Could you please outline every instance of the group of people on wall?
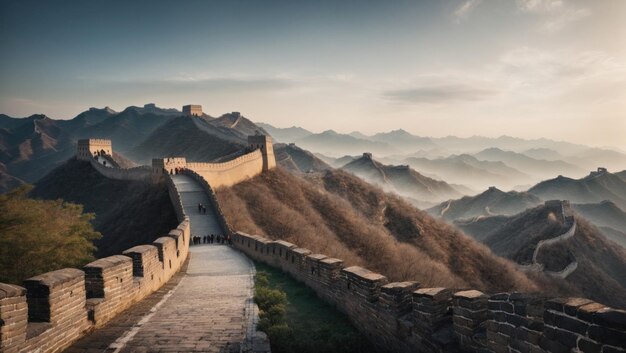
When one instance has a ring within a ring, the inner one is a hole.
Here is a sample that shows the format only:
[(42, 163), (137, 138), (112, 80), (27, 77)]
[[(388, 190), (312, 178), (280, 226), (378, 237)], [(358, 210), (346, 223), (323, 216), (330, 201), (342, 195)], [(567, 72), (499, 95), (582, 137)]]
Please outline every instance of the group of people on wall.
[(226, 245), (224, 244), (232, 245), (232, 241), (229, 235), (223, 235), (209, 234), (205, 236), (192, 236), (192, 245), (209, 244), (215, 244), (213, 243), (222, 244)]
[[(183, 172), (184, 168), (177, 168), (170, 169), (169, 174), (171, 175), (175, 175), (182, 174), (182, 170)], [(167, 175), (168, 172), (167, 169), (164, 169), (164, 171)]]
[[(192, 236), (192, 245), (207, 244), (212, 244), (217, 242), (217, 244), (232, 244), (232, 242), (229, 235), (209, 234), (205, 236)], [(207, 214), (207, 206), (201, 203), (198, 203), (197, 207), (200, 214)]]

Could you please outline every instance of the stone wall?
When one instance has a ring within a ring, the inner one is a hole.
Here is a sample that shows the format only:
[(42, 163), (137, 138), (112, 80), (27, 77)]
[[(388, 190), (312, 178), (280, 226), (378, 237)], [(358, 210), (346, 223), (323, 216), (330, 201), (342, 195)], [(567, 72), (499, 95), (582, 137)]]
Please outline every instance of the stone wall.
[(233, 233), (232, 228), (226, 218), (219, 204), (216, 196), (212, 188), (206, 180), (200, 175), (192, 170), (187, 169), (182, 171), (182, 174), (188, 175), (199, 183), (203, 188), (206, 194), (208, 195), (215, 214), (220, 225), (222, 229), (226, 234), (224, 235), (230, 235)]
[[(84, 266), (82, 270), (69, 268), (50, 272), (27, 279), (24, 283), (24, 287), (0, 283), (0, 352), (59, 352), (91, 330), (102, 326), (119, 313), (161, 287), (180, 269), (187, 258), (189, 250), (190, 232), (189, 219), (183, 214), (178, 193), (170, 188), (170, 194), (181, 223), (166, 235), (155, 240), (152, 244), (137, 246), (127, 250), (122, 254), (99, 259)], [(166, 177), (169, 186), (172, 179)]]
[(514, 293), (501, 293), (490, 295), (474, 290), (456, 290), (445, 288), (421, 288), (417, 282), (399, 282), (389, 283), (386, 277), (357, 266), (343, 267), (343, 260), (326, 257), (283, 241), (271, 241), (262, 237), (236, 232), (233, 236), (233, 246), (254, 259), (283, 270), (313, 289), (319, 297), (346, 313), (356, 327), (369, 338), (374, 347), (383, 352), (549, 352), (626, 352), (626, 311), (610, 308), (587, 299), (575, 298), (549, 298), (536, 294)]
[(165, 183), (173, 206), (179, 222), (182, 222), (185, 216), (184, 208), (180, 196), (172, 179), (168, 176), (164, 176)]
[(148, 166), (141, 166), (133, 168), (122, 168), (108, 167), (98, 163), (95, 159), (91, 158), (89, 160), (92, 166), (101, 174), (106, 177), (111, 179), (122, 180), (133, 180), (150, 182), (152, 179), (152, 168)]
[(215, 163), (204, 163), (188, 162), (186, 168), (191, 170), (203, 177), (211, 186), (215, 188), (223, 186), (230, 186), (263, 173), (263, 153), (258, 149), (227, 162)]

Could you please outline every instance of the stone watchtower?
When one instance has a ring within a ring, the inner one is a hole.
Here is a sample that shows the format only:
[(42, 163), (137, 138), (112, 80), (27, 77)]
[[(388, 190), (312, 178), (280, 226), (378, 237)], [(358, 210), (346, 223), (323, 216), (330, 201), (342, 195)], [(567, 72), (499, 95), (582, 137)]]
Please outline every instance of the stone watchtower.
[(260, 149), (262, 153), (263, 159), (263, 171), (270, 170), (276, 166), (276, 162), (273, 149), (272, 138), (268, 136), (259, 134), (248, 136), (248, 146), (252, 149)]
[(187, 116), (202, 116), (203, 114), (201, 105), (186, 105), (182, 107), (183, 114)]
[(77, 159), (82, 160), (89, 160), (94, 157), (100, 155), (107, 155), (112, 156), (112, 145), (111, 140), (105, 139), (80, 139), (77, 144), (77, 148), (76, 155)]

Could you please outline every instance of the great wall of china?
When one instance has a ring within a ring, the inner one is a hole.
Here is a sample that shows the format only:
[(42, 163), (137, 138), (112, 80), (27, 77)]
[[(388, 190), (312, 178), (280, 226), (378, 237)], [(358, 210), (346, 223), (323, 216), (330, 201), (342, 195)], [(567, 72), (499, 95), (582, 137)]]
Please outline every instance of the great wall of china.
[(557, 220), (561, 222), (567, 231), (551, 238), (540, 240), (536, 245), (532, 255), (532, 263), (527, 265), (516, 265), (520, 270), (528, 272), (542, 272), (550, 276), (565, 279), (575, 271), (578, 267), (578, 261), (575, 259), (563, 269), (559, 271), (552, 271), (546, 270), (544, 264), (539, 263), (537, 258), (541, 250), (547, 246), (563, 242), (575, 236), (577, 224), (571, 210), (569, 201), (550, 200), (545, 202), (544, 206), (551, 212), (550, 214), (555, 216)]
[[(489, 295), (476, 290), (457, 290), (446, 288), (422, 288), (418, 282), (389, 283), (386, 277), (357, 266), (344, 267), (342, 260), (315, 253), (292, 244), (234, 231), (221, 211), (212, 188), (231, 185), (274, 167), (275, 162), (270, 138), (256, 136), (249, 140), (250, 152), (237, 162), (227, 162), (222, 165), (189, 163), (182, 158), (166, 158), (153, 161), (153, 166), (126, 170), (105, 166), (93, 160), (94, 152), (99, 151), (106, 155), (112, 154), (100, 140), (92, 152), (79, 143), (77, 158), (90, 161), (96, 170), (108, 178), (165, 182), (180, 223), (178, 227), (152, 244), (134, 247), (120, 255), (103, 258), (86, 265), (83, 269), (64, 269), (43, 274), (26, 280), (23, 287), (0, 283), (0, 352), (60, 352), (85, 335), (95, 335), (107, 327), (107, 323), (162, 286), (183, 267), (189, 252), (191, 224), (184, 203), (177, 185), (182, 185), (177, 174), (198, 186), (210, 204), (220, 227), (232, 236), (233, 248), (253, 259), (280, 269), (314, 290), (320, 298), (334, 305), (348, 316), (355, 326), (366, 335), (378, 350), (386, 352), (603, 352), (626, 352), (626, 313), (583, 298), (549, 298), (538, 294), (516, 293), (498, 293)], [(242, 345), (240, 351), (267, 351), (267, 346)], [(193, 346), (174, 340), (171, 348), (191, 351)], [(235, 283), (238, 274), (231, 280), (231, 291), (247, 282)], [(183, 339), (192, 334), (181, 332)], [(169, 305), (187, 305), (175, 301)]]

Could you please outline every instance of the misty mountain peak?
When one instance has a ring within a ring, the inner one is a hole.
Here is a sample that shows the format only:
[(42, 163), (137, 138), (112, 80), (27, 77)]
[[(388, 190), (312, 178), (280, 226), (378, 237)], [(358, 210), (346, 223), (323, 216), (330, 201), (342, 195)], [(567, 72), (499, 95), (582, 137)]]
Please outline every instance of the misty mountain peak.
[(403, 129), (397, 129), (389, 132), (389, 135), (404, 136), (411, 135), (411, 136), (413, 135)]
[(110, 114), (117, 114), (117, 112), (108, 106), (103, 107), (105, 108), (90, 107), (89, 110), (89, 112), (102, 112)]

